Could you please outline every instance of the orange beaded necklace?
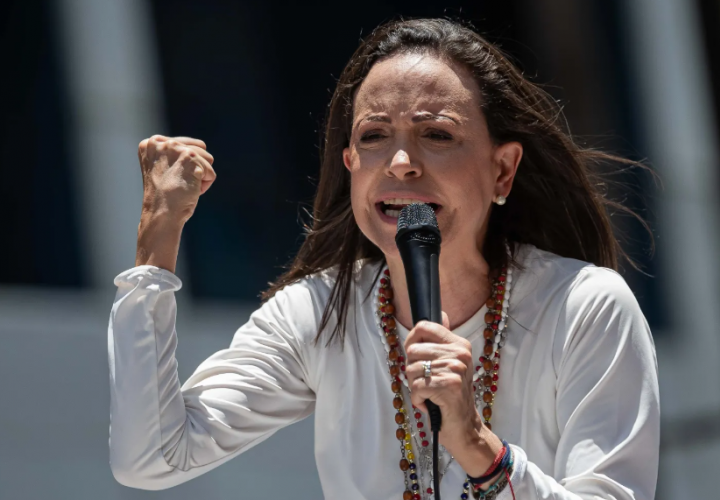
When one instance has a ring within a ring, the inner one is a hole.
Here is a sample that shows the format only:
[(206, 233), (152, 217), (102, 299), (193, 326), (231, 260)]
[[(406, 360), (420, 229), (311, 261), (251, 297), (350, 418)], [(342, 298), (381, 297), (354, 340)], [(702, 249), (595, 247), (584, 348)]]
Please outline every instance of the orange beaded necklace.
[[(397, 333), (397, 324), (393, 315), (395, 311), (392, 301), (393, 296), (389, 270), (385, 269), (379, 282), (377, 298), (378, 324), (381, 338), (386, 349), (392, 390), (394, 395), (393, 406), (396, 410), (395, 422), (398, 426), (396, 436), (400, 443), (401, 459), (399, 465), (404, 475), (405, 487), (402, 500), (422, 500), (422, 486), (421, 475), (413, 448), (413, 438), (415, 438), (416, 448), (420, 455), (424, 457), (424, 468), (429, 471), (430, 477), (425, 493), (432, 499), (432, 479), (431, 454), (429, 450), (430, 440), (421, 412), (413, 406), (411, 411), (415, 421), (415, 433), (404, 404), (403, 384), (409, 392), (408, 382), (404, 374), (406, 368), (404, 351)], [(487, 309), (485, 316), (486, 327), (483, 333), (485, 344), (473, 377), (476, 405), (481, 411), (486, 426), (491, 429), (492, 408), (498, 387), (500, 360), (500, 352), (505, 343), (509, 298), (512, 280), (512, 267), (508, 268), (503, 267), (497, 277), (493, 280), (491, 296), (486, 303)], [(465, 500), (469, 498), (471, 486), (466, 479), (460, 499)]]

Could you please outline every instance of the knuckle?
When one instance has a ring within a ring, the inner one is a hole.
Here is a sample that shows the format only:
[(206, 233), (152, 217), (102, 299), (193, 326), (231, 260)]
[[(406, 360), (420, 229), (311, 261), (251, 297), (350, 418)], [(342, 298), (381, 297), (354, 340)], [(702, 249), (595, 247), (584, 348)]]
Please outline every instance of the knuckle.
[(450, 377), (445, 381), (445, 385), (449, 390), (457, 389), (461, 388), (463, 384), (463, 380), (459, 377)]
[(139, 144), (138, 149), (140, 153), (143, 153), (147, 148), (147, 144), (148, 146), (149, 139), (143, 139)]
[(165, 139), (165, 137), (161, 135), (157, 134), (154, 134), (154, 135), (150, 137), (150, 141), (155, 142), (159, 142)]
[(458, 359), (452, 359), (448, 361), (448, 366), (451, 371), (455, 373), (464, 373), (467, 369), (467, 364)]
[(183, 162), (185, 162), (192, 159), (192, 154), (189, 148), (186, 148), (181, 146), (176, 148), (175, 149), (178, 154), (178, 159)]
[(466, 350), (464, 350), (459, 353), (457, 358), (460, 362), (466, 366), (470, 365), (472, 362), (472, 353)]
[(411, 344), (415, 342), (415, 338), (417, 334), (417, 330), (415, 326), (408, 334), (405, 341), (405, 345)]

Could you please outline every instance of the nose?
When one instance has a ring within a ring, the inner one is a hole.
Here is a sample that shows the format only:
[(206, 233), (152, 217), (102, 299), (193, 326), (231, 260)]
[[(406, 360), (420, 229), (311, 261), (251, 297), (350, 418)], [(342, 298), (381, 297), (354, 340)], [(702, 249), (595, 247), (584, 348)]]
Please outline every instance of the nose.
[(422, 171), (417, 162), (412, 162), (409, 155), (404, 149), (398, 149), (398, 151), (394, 154), (387, 172), (387, 175), (391, 177), (395, 177), (401, 180), (418, 177), (422, 175)]

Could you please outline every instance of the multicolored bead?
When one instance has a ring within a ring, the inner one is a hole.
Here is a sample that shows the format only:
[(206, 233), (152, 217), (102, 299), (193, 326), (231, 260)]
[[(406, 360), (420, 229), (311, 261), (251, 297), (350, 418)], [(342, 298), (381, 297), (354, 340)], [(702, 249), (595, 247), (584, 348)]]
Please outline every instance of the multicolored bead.
[[(388, 364), (391, 377), (391, 389), (394, 394), (393, 405), (396, 410), (395, 421), (399, 427), (396, 431), (396, 437), (401, 443), (402, 458), (399, 463), (401, 469), (406, 475), (406, 489), (403, 493), (403, 500), (422, 500), (418, 474), (412, 444), (412, 435), (409, 429), (410, 422), (404, 406), (402, 394), (402, 385), (407, 383), (404, 377), (405, 361), (396, 331), (397, 323), (393, 316), (395, 309), (392, 303), (393, 294), (389, 270), (385, 269), (381, 278), (378, 298), (379, 325), (388, 351)], [(492, 283), (492, 292), (486, 303), (487, 311), (484, 317), (486, 324), (483, 335), (486, 342), (482, 349), (482, 354), (479, 358), (480, 365), (474, 368), (478, 372), (473, 380), (478, 380), (473, 386), (478, 401), (484, 404), (481, 411), (486, 427), (492, 429), (491, 420), (495, 394), (498, 389), (500, 352), (504, 344), (507, 313), (511, 279), (505, 267)], [(415, 418), (422, 449), (430, 445), (427, 434), (423, 429), (422, 414), (413, 406), (412, 416)], [(470, 483), (465, 481), (460, 500), (468, 500), (470, 491)], [(432, 487), (428, 487), (424, 492), (431, 496), (434, 491)]]

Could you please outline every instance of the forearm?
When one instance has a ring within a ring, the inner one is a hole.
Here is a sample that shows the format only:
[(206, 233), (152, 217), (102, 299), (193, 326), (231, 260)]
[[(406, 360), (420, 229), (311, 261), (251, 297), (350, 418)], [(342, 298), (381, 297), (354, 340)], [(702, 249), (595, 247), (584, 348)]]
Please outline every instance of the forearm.
[(498, 452), (502, 447), (502, 441), (482, 423), (482, 417), (476, 413), (476, 417), (464, 434), (463, 442), (459, 445), (451, 447), (453, 455), (457, 461), (463, 468), (468, 475), (472, 477), (479, 477), (485, 474), (492, 464), (494, 459)]
[(138, 237), (135, 266), (152, 265), (174, 273), (176, 266), (182, 230), (185, 223), (170, 216), (169, 214), (143, 211), (138, 228)]

